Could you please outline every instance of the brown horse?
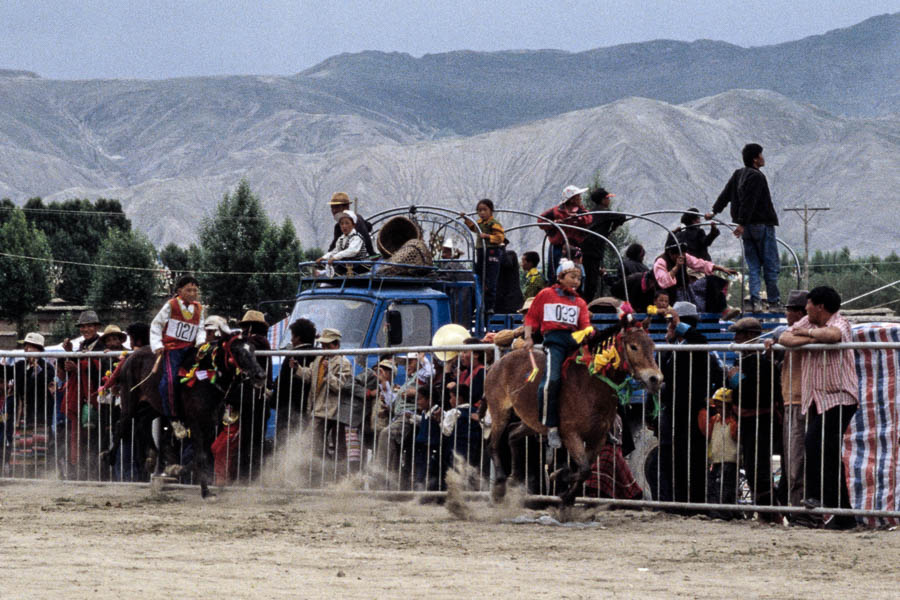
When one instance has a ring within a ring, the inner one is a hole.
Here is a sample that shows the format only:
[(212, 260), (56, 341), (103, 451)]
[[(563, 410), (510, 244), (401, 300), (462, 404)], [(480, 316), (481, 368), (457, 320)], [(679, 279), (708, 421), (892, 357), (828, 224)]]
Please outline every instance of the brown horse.
[[(557, 480), (570, 485), (560, 496), (564, 503), (571, 505), (581, 485), (587, 478), (614, 421), (618, 403), (618, 394), (610, 385), (592, 375), (586, 366), (573, 362), (565, 370), (559, 396), (560, 436), (571, 458), (577, 465), (577, 471), (573, 476), (566, 468), (556, 473)], [(545, 355), (541, 352), (532, 352), (541, 373), (531, 382), (527, 382), (532, 366), (526, 350), (516, 350), (506, 355), (488, 370), (484, 383), (485, 397), (491, 419), (491, 455), (495, 470), (495, 481), (492, 493), (493, 501), (500, 501), (505, 494), (507, 474), (502, 464), (500, 443), (514, 410), (524, 426), (537, 434), (545, 435), (548, 429), (540, 422), (538, 406), (538, 384), (545, 375)], [(614, 338), (615, 346), (622, 360), (621, 367), (606, 372), (606, 377), (617, 386), (630, 375), (651, 393), (657, 393), (664, 379), (654, 359), (654, 344), (646, 330), (649, 320), (642, 326), (630, 326), (624, 321), (598, 335), (599, 340)]]

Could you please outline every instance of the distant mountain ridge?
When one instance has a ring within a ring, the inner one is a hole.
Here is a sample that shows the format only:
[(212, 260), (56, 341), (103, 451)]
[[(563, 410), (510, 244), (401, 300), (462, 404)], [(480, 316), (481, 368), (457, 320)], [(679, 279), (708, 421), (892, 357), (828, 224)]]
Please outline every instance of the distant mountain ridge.
[[(795, 42), (749, 49), (712, 41), (683, 42), (659, 41), (572, 53), (558, 51), (456, 52), (421, 57), (371, 52), (336, 56), (290, 77), (233, 76), (142, 81), (138, 80), (54, 81), (21, 71), (0, 71), (0, 195), (20, 203), (35, 195), (53, 199), (101, 196), (120, 198), (130, 217), (158, 243), (192, 241), (200, 218), (244, 177), (275, 217), (291, 216), (307, 245), (322, 244), (330, 229), (325, 201), (338, 188), (360, 198), (365, 215), (399, 203), (428, 202), (470, 209), (473, 199), (486, 196), (538, 211), (554, 201), (565, 183), (588, 184), (597, 170), (625, 204), (637, 211), (663, 207), (706, 206), (739, 161), (739, 148), (750, 139), (766, 145), (770, 180), (779, 207), (809, 199), (832, 204), (835, 210), (820, 221), (823, 233), (812, 238), (817, 247), (848, 244), (858, 253), (890, 251), (897, 235), (878, 214), (895, 214), (900, 144), (900, 12)], [(783, 233), (794, 241), (799, 239), (787, 215)]]

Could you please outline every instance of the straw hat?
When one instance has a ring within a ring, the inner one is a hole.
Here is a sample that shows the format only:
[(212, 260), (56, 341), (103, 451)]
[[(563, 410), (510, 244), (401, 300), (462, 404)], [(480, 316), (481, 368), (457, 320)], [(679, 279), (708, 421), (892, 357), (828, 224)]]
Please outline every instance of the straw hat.
[(341, 192), (335, 192), (331, 198), (328, 204), (331, 205), (341, 205), (350, 203), (350, 199), (347, 193)]
[(127, 334), (122, 331), (117, 325), (109, 324), (104, 330), (100, 338), (101, 342), (105, 343), (106, 339), (112, 336), (118, 336), (124, 344), (127, 339)]
[(268, 327), (268, 325), (265, 319), (263, 314), (259, 311), (253, 310), (247, 310), (239, 324), (240, 327), (246, 324), (256, 323), (260, 323)]
[(324, 328), (321, 333), (321, 335), (316, 339), (321, 343), (330, 343), (341, 340), (342, 336), (341, 332), (339, 330), (332, 328)]

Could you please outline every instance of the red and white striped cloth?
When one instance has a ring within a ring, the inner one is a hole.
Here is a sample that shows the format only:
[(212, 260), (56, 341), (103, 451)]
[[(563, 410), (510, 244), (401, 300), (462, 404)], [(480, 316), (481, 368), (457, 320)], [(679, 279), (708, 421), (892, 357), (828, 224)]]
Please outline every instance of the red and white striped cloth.
[[(842, 456), (845, 469), (852, 508), (867, 510), (900, 510), (900, 422), (900, 350), (862, 349), (854, 351), (856, 372), (859, 383), (859, 407), (845, 433)], [(871, 323), (852, 327), (852, 342), (900, 342), (900, 325), (889, 323)], [(870, 526), (897, 524), (898, 520), (868, 517), (862, 520)]]

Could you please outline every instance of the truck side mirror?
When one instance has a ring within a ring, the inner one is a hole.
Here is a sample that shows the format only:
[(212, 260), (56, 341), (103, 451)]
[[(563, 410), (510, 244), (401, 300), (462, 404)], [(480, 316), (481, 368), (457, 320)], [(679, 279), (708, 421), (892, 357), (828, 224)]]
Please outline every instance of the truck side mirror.
[(388, 310), (386, 314), (387, 324), (387, 328), (388, 346), (397, 346), (402, 344), (403, 338), (402, 316), (399, 310)]

